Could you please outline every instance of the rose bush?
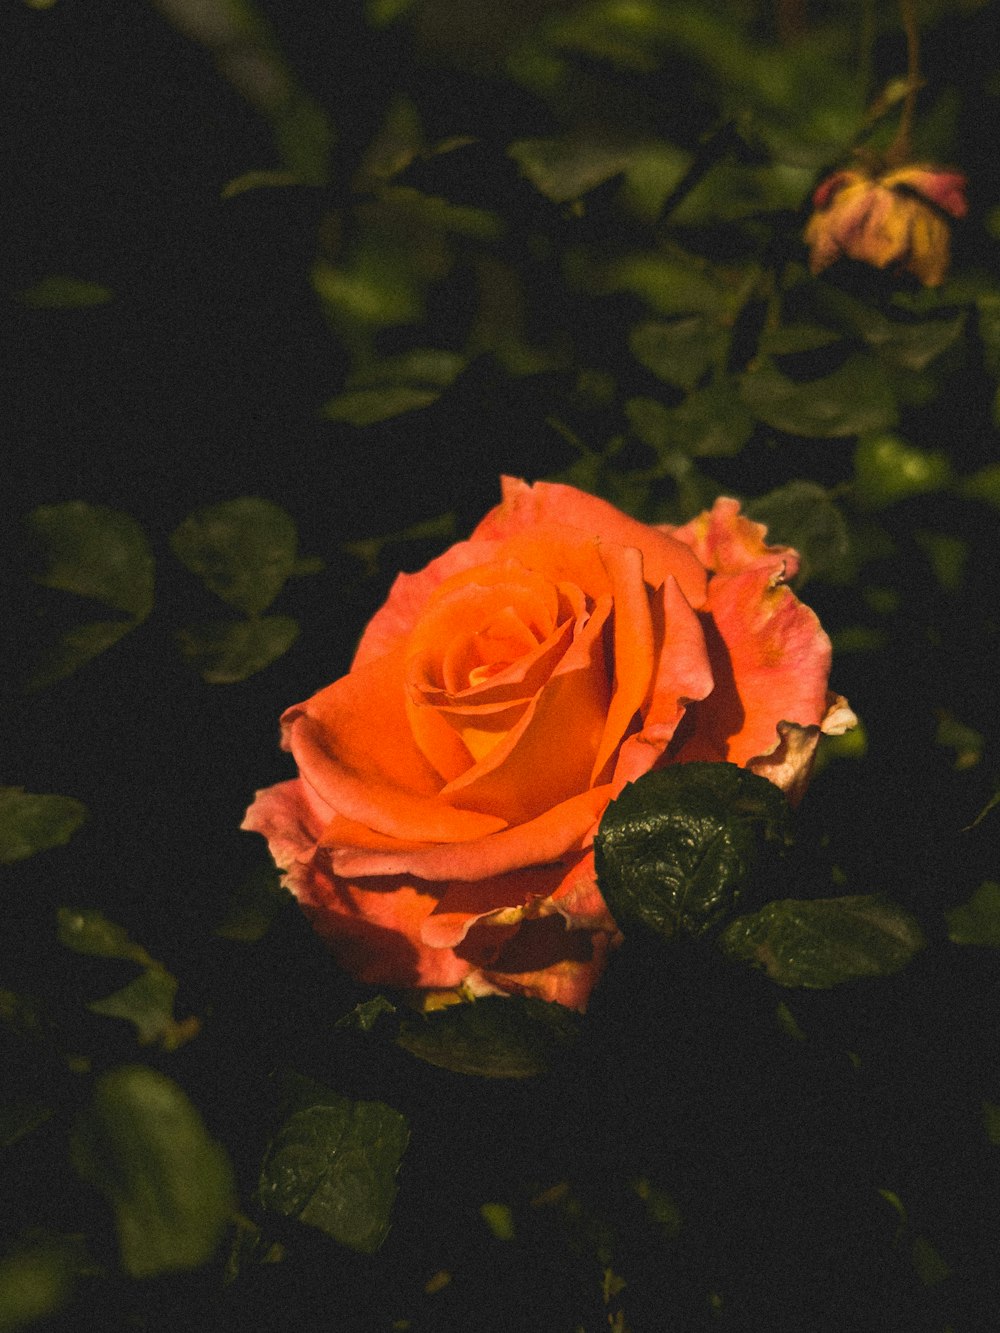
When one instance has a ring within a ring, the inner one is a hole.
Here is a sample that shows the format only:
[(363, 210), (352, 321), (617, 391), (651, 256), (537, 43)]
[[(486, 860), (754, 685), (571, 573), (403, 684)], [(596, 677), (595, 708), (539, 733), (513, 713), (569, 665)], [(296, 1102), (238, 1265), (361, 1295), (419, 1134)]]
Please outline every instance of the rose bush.
[(282, 715), (283, 745), (293, 753), (300, 776), (257, 793), (243, 826), (264, 835), (288, 885), (345, 968), (363, 982), (427, 989), (461, 987), (472, 993), (521, 993), (582, 1009), (619, 934), (595, 883), (592, 841), (603, 811), (624, 785), (657, 766), (696, 760), (729, 761), (765, 775), (797, 799), (806, 783), (819, 732), (842, 730), (854, 720), (844, 701), (827, 693), (831, 646), (816, 617), (785, 584), (799, 564), (794, 550), (764, 544), (765, 531), (727, 498), (684, 527), (651, 527), (570, 486), (505, 479), (501, 502), (472, 533), (416, 574), (401, 574), (364, 633), (349, 673)]

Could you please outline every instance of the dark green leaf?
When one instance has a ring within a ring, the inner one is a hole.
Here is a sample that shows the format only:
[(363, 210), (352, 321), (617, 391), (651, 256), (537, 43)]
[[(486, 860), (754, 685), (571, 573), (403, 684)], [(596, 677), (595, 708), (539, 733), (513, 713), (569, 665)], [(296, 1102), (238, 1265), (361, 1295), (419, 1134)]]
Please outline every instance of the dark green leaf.
[(323, 409), (323, 415), (332, 421), (342, 421), (361, 427), (373, 424), (401, 414), (428, 406), (437, 400), (441, 390), (408, 384), (397, 384), (373, 388), (348, 389), (326, 403)]
[(976, 889), (968, 903), (957, 906), (946, 913), (949, 939), (956, 944), (988, 946), (1000, 949), (1000, 882), (986, 881)]
[(128, 615), (137, 623), (149, 615), (153, 605), (154, 562), (147, 540), (141, 528), (129, 515), (100, 506), (75, 501), (37, 508), (26, 519), (29, 532), (45, 563), (45, 568), (35, 579), (41, 585), (98, 601)]
[(72, 798), (58, 795), (38, 795), (27, 793), (20, 787), (2, 787), (0, 791), (0, 863), (8, 864), (29, 857), (37, 852), (65, 844), (84, 821), (87, 811), (82, 803)]
[(374, 1028), (381, 1017), (396, 1013), (396, 1007), (384, 995), (377, 995), (370, 1000), (360, 1003), (351, 1011), (337, 1020), (334, 1026), (339, 1029), (353, 1029), (363, 1032), (369, 1032)]
[(773, 783), (733, 764), (693, 763), (673, 766), (648, 774), (627, 786), (604, 814), (595, 842), (596, 864), (600, 889), (616, 921), (625, 932), (638, 924), (668, 939), (679, 933), (697, 936), (716, 928), (741, 905), (759, 872), (760, 855), (766, 842), (784, 841), (789, 811), (784, 795)]
[(727, 956), (762, 967), (773, 980), (783, 985), (822, 989), (857, 979), (890, 975), (902, 969), (925, 944), (924, 936), (917, 922), (894, 902), (880, 896), (860, 895), (840, 898), (772, 901), (753, 914), (733, 920), (718, 940)]
[(869, 356), (859, 354), (850, 357), (833, 374), (809, 381), (793, 381), (766, 360), (758, 369), (744, 374), (741, 381), (741, 397), (752, 413), (767, 424), (788, 433), (823, 438), (837, 438), (886, 428), (896, 421), (896, 404), (888, 383), (878, 363)]
[(49, 275), (43, 278), (29, 288), (19, 293), (17, 298), (20, 303), (34, 309), (81, 309), (105, 304), (113, 300), (113, 292), (107, 287), (95, 282), (66, 276)]
[(178, 632), (178, 643), (183, 656), (198, 670), (205, 682), (212, 684), (229, 684), (239, 682), (262, 670), (285, 653), (299, 635), (299, 624), (294, 618), (283, 616), (268, 616), (244, 621), (219, 621), (186, 628)]
[(544, 1073), (576, 1037), (576, 1022), (573, 1013), (559, 1004), (518, 997), (490, 997), (458, 1004), (404, 1021), (397, 1039), (399, 1044), (412, 1054), (433, 1065), (459, 1073), (498, 1078), (524, 1078)]
[(677, 319), (668, 323), (651, 321), (634, 327), (629, 339), (629, 346), (636, 359), (654, 374), (666, 382), (688, 390), (694, 389), (713, 364), (718, 364), (724, 355), (729, 333), (716, 322), (700, 315)]
[(29, 690), (43, 689), (65, 678), (94, 658), (112, 647), (136, 626), (137, 621), (95, 621), (82, 624), (64, 632), (54, 644), (44, 652), (39, 664), (30, 674), (26, 683)]
[(223, 919), (215, 930), (215, 934), (223, 938), (251, 943), (263, 938), (280, 910), (290, 900), (289, 892), (281, 883), (279, 874), (273, 866), (262, 866), (250, 874), (235, 890)]
[(380, 1102), (352, 1101), (324, 1089), (319, 1100), (296, 1110), (285, 1120), (271, 1143), (263, 1164), (258, 1191), (263, 1206), (319, 1229), (343, 1245), (367, 1254), (377, 1251), (388, 1233), (399, 1165), (410, 1135), (405, 1119), (395, 1109)]
[(805, 480), (795, 480), (752, 502), (747, 508), (748, 515), (768, 528), (768, 542), (792, 546), (802, 558), (797, 581), (799, 585), (835, 566), (849, 553), (849, 537), (846, 521), (823, 487)]
[(199, 1266), (212, 1258), (233, 1206), (233, 1177), (224, 1149), (209, 1136), (200, 1116), (180, 1087), (162, 1074), (142, 1066), (122, 1066), (102, 1075), (96, 1082), (92, 1103), (77, 1118), (72, 1137), (72, 1158), (79, 1175), (103, 1193), (114, 1211), (122, 1266), (133, 1277), (145, 1277)]
[(859, 441), (855, 455), (855, 486), (858, 499), (868, 508), (881, 508), (915, 495), (930, 493), (946, 486), (952, 478), (950, 461), (944, 452), (919, 449), (896, 435), (880, 434), (866, 437)]
[(752, 432), (754, 419), (738, 397), (736, 387), (732, 379), (723, 379), (693, 392), (678, 406), (668, 409), (653, 399), (635, 398), (626, 401), (626, 412), (634, 433), (666, 460), (677, 450), (690, 457), (727, 456), (737, 454)]
[(822, 325), (806, 324), (792, 324), (764, 330), (760, 338), (758, 351), (767, 355), (783, 355), (817, 350), (838, 341), (841, 336), (838, 332)]
[(298, 541), (295, 524), (285, 510), (266, 500), (255, 497), (243, 497), (196, 511), (187, 517), (172, 534), (170, 540), (173, 551), (187, 568), (201, 579), (209, 590), (229, 605), (248, 614), (258, 614), (272, 604), (295, 567)]
[[(30, 1134), (51, 1118), (53, 1113), (49, 1106), (35, 1101), (17, 1100), (9, 1103), (0, 1104), (0, 1150), (7, 1148)], [(2, 1327), (2, 1317), (0, 1317), (0, 1327)]]

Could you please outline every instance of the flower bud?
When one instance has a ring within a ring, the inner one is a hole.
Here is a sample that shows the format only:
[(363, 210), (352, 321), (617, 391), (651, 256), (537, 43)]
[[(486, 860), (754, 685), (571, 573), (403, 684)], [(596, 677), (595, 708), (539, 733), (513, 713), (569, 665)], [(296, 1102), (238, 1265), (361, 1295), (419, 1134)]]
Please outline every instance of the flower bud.
[(814, 212), (803, 237), (810, 250), (810, 269), (816, 275), (842, 256), (879, 268), (910, 272), (925, 286), (939, 286), (945, 277), (950, 257), (950, 230), (947, 218), (962, 218), (967, 210), (964, 175), (914, 164), (873, 176), (862, 170), (839, 170), (822, 182), (813, 195)]

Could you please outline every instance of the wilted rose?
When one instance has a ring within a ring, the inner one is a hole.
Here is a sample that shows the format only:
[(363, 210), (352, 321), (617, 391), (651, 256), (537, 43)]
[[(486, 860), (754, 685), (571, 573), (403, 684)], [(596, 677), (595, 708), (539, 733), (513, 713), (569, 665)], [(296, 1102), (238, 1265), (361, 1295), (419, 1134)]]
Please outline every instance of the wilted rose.
[(258, 793), (243, 826), (263, 834), (290, 887), (343, 966), (362, 982), (425, 989), (463, 987), (468, 994), (519, 993), (582, 1009), (619, 934), (595, 883), (592, 841), (603, 811), (624, 785), (658, 766), (695, 760), (728, 761), (764, 774), (796, 800), (805, 786), (820, 731), (842, 731), (855, 720), (844, 702), (827, 693), (831, 646), (816, 617), (785, 584), (799, 564), (794, 550), (765, 545), (765, 528), (740, 515), (738, 502), (726, 498), (683, 528), (651, 527), (570, 486), (503, 481), (503, 499), (471, 534), (417, 573), (400, 575), (362, 637), (349, 673), (283, 714), (283, 743), (297, 761), (299, 776)]
[(840, 170), (823, 181), (813, 195), (814, 212), (803, 236), (811, 251), (810, 268), (816, 275), (842, 256), (861, 261), (880, 269), (894, 268), (912, 273), (924, 286), (939, 286), (944, 279), (950, 262), (950, 218), (959, 219), (967, 212), (964, 175), (928, 166), (910, 165), (873, 176), (861, 170)]

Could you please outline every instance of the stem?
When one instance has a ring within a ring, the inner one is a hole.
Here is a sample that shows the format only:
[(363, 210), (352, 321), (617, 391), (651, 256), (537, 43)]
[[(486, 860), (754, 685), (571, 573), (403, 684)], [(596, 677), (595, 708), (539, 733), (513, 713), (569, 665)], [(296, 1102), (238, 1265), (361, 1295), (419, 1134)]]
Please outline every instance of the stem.
[(907, 56), (907, 90), (896, 135), (886, 154), (887, 164), (894, 165), (911, 157), (911, 134), (915, 111), (917, 94), (921, 85), (919, 31), (915, 0), (899, 0), (900, 15), (906, 36)]

